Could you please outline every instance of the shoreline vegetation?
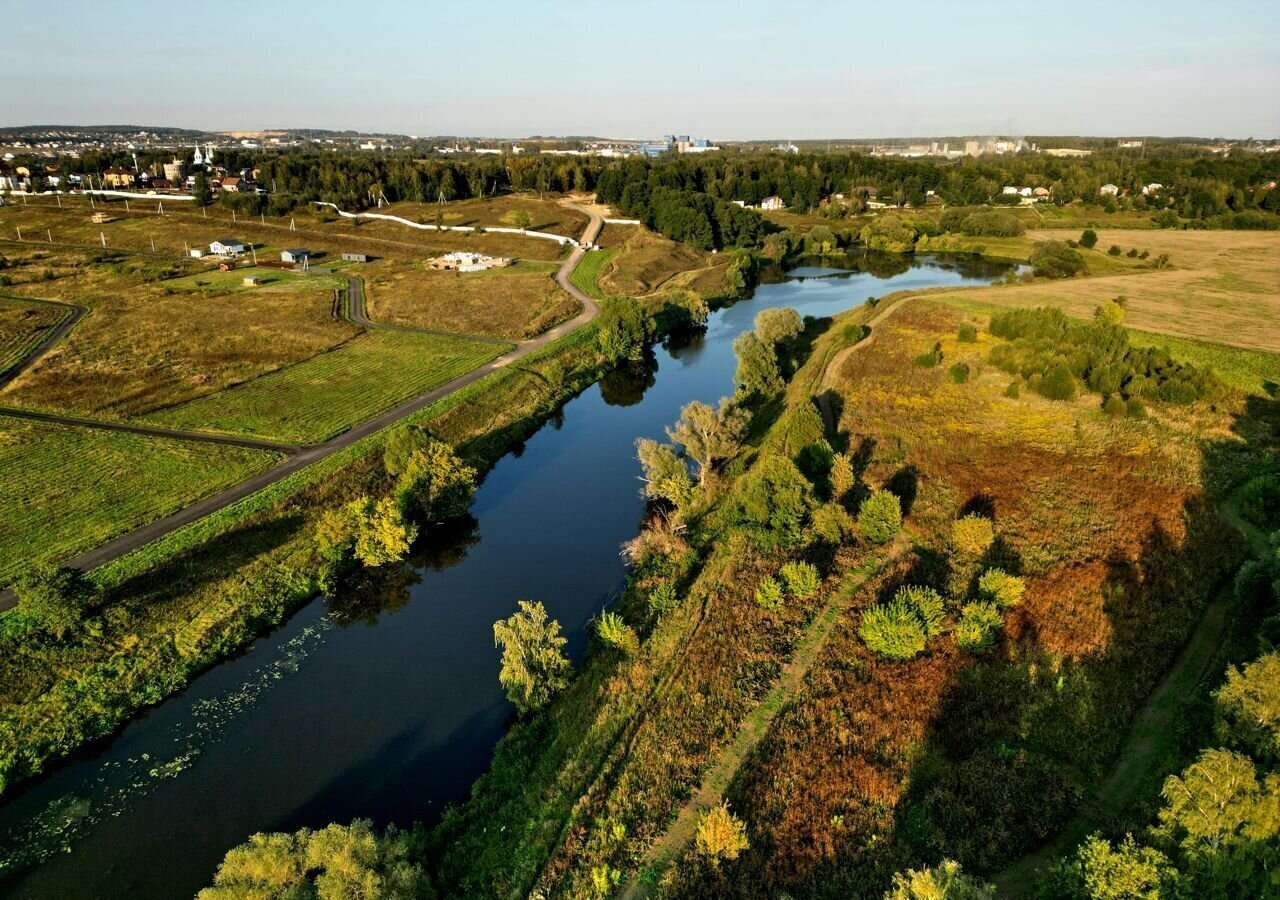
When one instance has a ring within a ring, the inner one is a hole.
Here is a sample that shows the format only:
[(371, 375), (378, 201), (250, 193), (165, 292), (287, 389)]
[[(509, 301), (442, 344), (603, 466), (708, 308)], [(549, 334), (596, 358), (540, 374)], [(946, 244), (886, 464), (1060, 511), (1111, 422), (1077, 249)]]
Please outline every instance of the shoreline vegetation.
[[(654, 892), (673, 897), (838, 884), (855, 891), (916, 879), (987, 877), (1047, 841), (1119, 751), (1120, 732), (1159, 678), (1160, 662), (1184, 644), (1213, 588), (1245, 551), (1225, 541), (1213, 503), (1275, 471), (1274, 428), (1280, 308), (1273, 286), (1280, 240), (1274, 190), (1238, 187), (1259, 172), (1224, 159), (1207, 166), (1200, 188), (1079, 206), (1096, 189), (1088, 165), (1060, 162), (1064, 199), (1047, 210), (998, 208), (990, 186), (901, 161), (832, 162), (816, 157), (812, 172), (783, 187), (771, 162), (752, 162), (736, 191), (757, 202), (774, 189), (805, 214), (764, 215), (697, 188), (724, 160), (629, 162), (593, 171), (576, 162), (558, 185), (533, 161), (507, 171), (513, 189), (587, 187), (652, 230), (621, 228), (570, 274), (575, 286), (606, 301), (599, 319), (405, 420), (89, 575), (44, 570), (21, 580), (19, 610), (1, 618), (0, 795), (126, 722), (341, 581), (350, 567), (397, 560), (440, 519), (464, 509), (473, 483), (574, 396), (666, 334), (705, 321), (708, 305), (743, 296), (767, 267), (867, 252), (904, 269), (911, 253), (965, 254), (1026, 264), (999, 286), (896, 294), (821, 322), (768, 315), (738, 341), (737, 393), (716, 407), (691, 403), (665, 443), (639, 447), (653, 513), (631, 546), (628, 586), (572, 678), (557, 669), (556, 698), (523, 692), (522, 718), (499, 743), (490, 770), (430, 834), (374, 833), (359, 822), (328, 837), (362, 842), (451, 897), (540, 891), (581, 897)], [(759, 709), (830, 609), (837, 618), (751, 752), (731, 761), (694, 816), (684, 806), (719, 753)], [(311, 201), (305, 178), (331, 164), (321, 158), (278, 173), (287, 184), (273, 200), (229, 199), (228, 205)], [(1094, 842), (1057, 875), (1070, 881), (1109, 853), (1132, 858), (1137, 849)], [(896, 210), (868, 216), (872, 174), (895, 179)], [(1189, 885), (1204, 877), (1188, 849), (1158, 848)], [(834, 799), (820, 774), (847, 764), (851, 796)], [(521, 239), (483, 233), (493, 210), (472, 200), (477, 243)], [(318, 213), (314, 233), (346, 238), (358, 230)], [(32, 292), (65, 274), (51, 266), (16, 288)], [(390, 246), (400, 235), (380, 222), (357, 228)], [(895, 724), (880, 731), (866, 724), (869, 709)], [(1015, 462), (997, 466), (984, 447), (997, 446)], [(1239, 732), (1239, 696), (1222, 716)], [(368, 196), (322, 198), (366, 209)], [(25, 272), (45, 256), (23, 244)], [(454, 170), (430, 166), (433, 190)], [(1257, 884), (1253, 857), (1239, 884)], [(869, 749), (853, 720), (882, 743)], [(1254, 737), (1231, 736), (1237, 756)], [(802, 773), (785, 786), (770, 771)], [(1096, 535), (1115, 533), (1111, 557)], [(667, 835), (669, 854), (646, 856)], [(1194, 740), (1163, 761), (1186, 759)], [(832, 185), (849, 190), (837, 208)]]

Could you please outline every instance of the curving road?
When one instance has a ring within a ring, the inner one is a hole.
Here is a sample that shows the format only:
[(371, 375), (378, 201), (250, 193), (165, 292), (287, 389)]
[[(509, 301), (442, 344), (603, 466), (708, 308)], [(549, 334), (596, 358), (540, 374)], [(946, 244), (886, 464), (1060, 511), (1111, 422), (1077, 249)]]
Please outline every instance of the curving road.
[[(520, 343), (515, 349), (430, 391), (419, 395), (322, 443), (301, 448), (274, 467), (202, 499), (170, 515), (122, 535), (90, 551), (68, 560), (64, 564), (83, 570), (88, 570), (119, 558), (181, 528), (230, 505), (284, 478), (414, 414), (497, 370), (532, 354), (596, 318), (601, 309), (596, 302), (571, 283), (570, 275), (585, 252), (583, 247), (595, 243), (604, 220), (593, 212), (587, 211), (590, 219), (580, 243), (562, 263), (556, 274), (556, 282), (583, 305), (582, 313), (532, 340)], [(0, 613), (12, 609), (17, 603), (12, 590), (0, 594)], [(192, 439), (192, 434), (180, 433), (182, 439)]]

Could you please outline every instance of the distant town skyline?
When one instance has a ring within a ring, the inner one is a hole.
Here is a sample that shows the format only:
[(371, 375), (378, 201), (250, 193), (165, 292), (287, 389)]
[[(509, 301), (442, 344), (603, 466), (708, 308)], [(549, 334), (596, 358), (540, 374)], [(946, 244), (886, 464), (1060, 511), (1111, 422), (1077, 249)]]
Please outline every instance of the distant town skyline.
[[(379, 0), (354, 7), (321, 0), (308, 4), (287, 0), (265, 7), (232, 0), (207, 21), (199, 11), (139, 28), (136, 18), (104, 16), (86, 0), (54, 0), (40, 16), (14, 20), (0, 58), (6, 93), (0, 126), (131, 124), (231, 131), (295, 128), (516, 138), (537, 134), (646, 139), (676, 130), (723, 141), (853, 139), (991, 134), (1272, 138), (1279, 137), (1280, 4), (1244, 0), (1111, 3), (1083, 0), (1068, 8), (983, 0), (962, 6), (928, 0), (906, 7), (743, 2), (619, 4), (497, 0), (464, 19), (434, 6), (404, 6)], [(73, 49), (50, 62), (53, 47)]]

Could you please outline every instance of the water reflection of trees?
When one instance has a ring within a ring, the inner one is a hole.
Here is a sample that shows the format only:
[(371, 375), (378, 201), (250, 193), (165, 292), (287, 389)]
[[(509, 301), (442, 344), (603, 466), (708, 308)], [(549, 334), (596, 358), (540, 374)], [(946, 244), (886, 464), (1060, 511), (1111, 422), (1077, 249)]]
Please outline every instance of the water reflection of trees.
[(336, 625), (346, 627), (359, 623), (374, 626), (383, 613), (395, 612), (405, 607), (412, 596), (411, 588), (421, 583), (423, 570), (443, 571), (459, 564), (466, 558), (471, 547), (480, 541), (479, 524), (473, 517), (467, 516), (429, 528), (418, 541), (408, 559), (374, 568), (358, 568), (345, 575), (326, 598), (329, 617)]
[(625, 363), (608, 372), (599, 383), (602, 398), (607, 405), (624, 407), (636, 405), (641, 402), (646, 391), (656, 383), (657, 361), (652, 353), (647, 350), (642, 361)]

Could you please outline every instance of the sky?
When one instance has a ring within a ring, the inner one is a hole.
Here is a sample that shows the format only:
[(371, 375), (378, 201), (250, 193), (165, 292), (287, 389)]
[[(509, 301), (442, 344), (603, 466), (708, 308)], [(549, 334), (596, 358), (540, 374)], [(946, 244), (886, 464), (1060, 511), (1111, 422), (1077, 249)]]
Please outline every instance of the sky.
[(1071, 0), (951, 0), (790, 2), (746, 0), (618, 0), (441, 2), (225, 0), (212, 6), (153, 4), (105, 7), (97, 0), (49, 0), (34, 14), (6, 17), (6, 38), (0, 46), (0, 124), (131, 124), (229, 130), (308, 127), (426, 135), (517, 137), (539, 134), (645, 138), (680, 132), (720, 140), (853, 138), (987, 134), (1280, 137), (1280, 0)]

